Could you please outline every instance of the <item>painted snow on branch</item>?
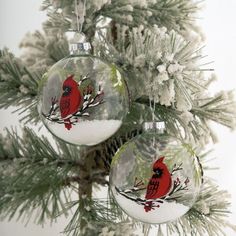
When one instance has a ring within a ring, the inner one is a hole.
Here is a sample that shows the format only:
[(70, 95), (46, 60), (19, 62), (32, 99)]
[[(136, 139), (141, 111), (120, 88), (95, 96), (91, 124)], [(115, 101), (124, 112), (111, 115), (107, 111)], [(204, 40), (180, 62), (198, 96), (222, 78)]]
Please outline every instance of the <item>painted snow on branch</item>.
[(105, 140), (111, 136), (120, 127), (122, 123), (120, 120), (92, 120), (90, 121), (79, 121), (76, 126), (74, 124), (73, 129), (67, 130), (66, 131), (65, 127), (59, 124), (55, 123), (54, 124), (50, 126), (50, 131), (59, 137), (63, 137), (64, 140), (68, 142), (73, 144), (88, 145), (95, 145), (101, 142), (101, 140)]
[(156, 206), (160, 205), (154, 210), (146, 212), (144, 211), (144, 207), (142, 204), (138, 204), (134, 201), (130, 201), (125, 197), (118, 193), (117, 193), (115, 198), (117, 202), (127, 214), (137, 219), (138, 220), (148, 223), (156, 224), (157, 222), (159, 223), (163, 223), (176, 220), (180, 216), (184, 215), (189, 209), (190, 208), (180, 203), (165, 201), (167, 200), (161, 200), (160, 198), (161, 204), (160, 202), (156, 202), (155, 204)]

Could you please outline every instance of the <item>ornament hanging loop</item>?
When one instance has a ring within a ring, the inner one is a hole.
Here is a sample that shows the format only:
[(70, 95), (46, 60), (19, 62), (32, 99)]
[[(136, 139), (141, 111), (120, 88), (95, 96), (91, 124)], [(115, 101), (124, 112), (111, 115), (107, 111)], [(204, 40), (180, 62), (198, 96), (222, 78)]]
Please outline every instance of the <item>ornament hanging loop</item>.
[(82, 31), (84, 21), (86, 13), (86, 0), (79, 0), (79, 3), (78, 0), (74, 0), (75, 6), (76, 21), (77, 27), (77, 32), (81, 33)]
[(70, 55), (89, 54), (91, 50), (91, 44), (87, 41), (86, 37), (82, 32), (83, 25), (86, 12), (86, 0), (79, 0), (74, 0), (75, 6), (76, 21), (77, 29), (76, 28), (75, 32), (69, 32), (66, 34), (69, 42), (69, 49)]
[[(153, 131), (157, 134), (163, 134), (165, 130), (165, 123), (163, 122), (156, 122), (155, 109), (155, 101), (154, 96), (149, 96), (149, 104), (152, 115), (152, 122), (148, 122), (144, 123), (144, 130), (147, 131)], [(154, 134), (152, 144), (153, 148), (156, 148), (156, 139)], [(153, 103), (152, 105), (152, 101), (153, 99)]]

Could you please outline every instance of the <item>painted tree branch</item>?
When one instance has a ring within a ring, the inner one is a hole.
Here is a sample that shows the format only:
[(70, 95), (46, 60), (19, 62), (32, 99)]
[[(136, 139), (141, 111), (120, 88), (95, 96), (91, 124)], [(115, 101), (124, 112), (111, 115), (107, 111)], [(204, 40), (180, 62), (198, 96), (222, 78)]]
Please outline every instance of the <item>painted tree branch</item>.
[[(42, 114), (47, 120), (58, 123), (58, 124), (62, 124), (66, 123), (69, 118), (70, 120), (70, 124), (75, 124), (79, 121), (78, 120), (79, 117), (88, 116), (90, 115), (88, 111), (91, 108), (95, 107), (104, 103), (103, 96), (104, 98), (104, 93), (100, 84), (98, 87), (98, 90), (94, 97), (92, 97), (93, 89), (93, 88), (88, 85), (83, 91), (83, 103), (81, 107), (77, 111), (63, 119), (64, 118), (61, 118), (59, 110), (60, 108), (58, 99), (55, 97), (51, 98), (51, 106), (48, 114), (46, 114), (42, 113)], [(89, 75), (85, 75), (78, 83), (78, 87), (79, 87), (87, 80), (89, 80)]]

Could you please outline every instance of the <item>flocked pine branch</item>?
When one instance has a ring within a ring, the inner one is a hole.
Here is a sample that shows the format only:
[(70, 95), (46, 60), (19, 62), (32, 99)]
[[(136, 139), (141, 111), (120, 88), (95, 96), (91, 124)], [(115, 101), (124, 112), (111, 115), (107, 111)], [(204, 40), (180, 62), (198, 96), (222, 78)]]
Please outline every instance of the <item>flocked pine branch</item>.
[(21, 114), (23, 114), (22, 119), (26, 122), (30, 120), (32, 122), (38, 122), (39, 118), (37, 110), (37, 101), (38, 85), (43, 75), (47, 70), (51, 66), (59, 60), (68, 55), (68, 44), (65, 37), (61, 34), (41, 33), (37, 31), (33, 34), (27, 34), (26, 38), (22, 41), (20, 46), (25, 49), (27, 49), (27, 54), (24, 54), (23, 58), (17, 58), (6, 49), (0, 51), (0, 107), (2, 108), (6, 108), (13, 105), (18, 107), (17, 111)]
[(104, 16), (111, 18), (117, 23), (134, 27), (143, 24), (149, 26), (155, 24), (162, 25), (170, 29), (181, 30), (186, 28), (190, 26), (194, 23), (194, 14), (198, 11), (199, 7), (199, 2), (192, 2), (184, 0), (174, 1), (159, 0), (155, 1), (132, 1), (120, 0), (118, 1), (113, 1), (109, 4), (105, 4), (100, 7), (99, 13)]
[[(30, 219), (34, 210), (38, 211), (35, 221), (43, 224), (47, 218), (54, 220), (58, 215), (63, 214), (67, 215), (72, 206), (78, 206), (80, 215), (82, 211), (87, 212), (89, 218), (85, 221), (83, 216), (77, 226), (82, 224), (87, 225), (87, 221), (96, 220), (106, 217), (107, 221), (111, 222), (114, 218), (109, 212), (103, 213), (101, 208), (102, 200), (101, 202), (88, 196), (92, 192), (87, 192), (88, 185), (92, 184), (99, 186), (106, 186), (108, 183), (105, 178), (108, 174), (108, 167), (111, 160), (111, 153), (115, 153), (118, 147), (132, 137), (132, 133), (129, 137), (121, 136), (109, 141), (98, 147), (88, 150), (84, 150), (57, 140), (54, 144), (45, 137), (40, 138), (30, 129), (26, 128), (23, 133), (23, 137), (21, 137), (14, 131), (8, 131), (6, 137), (1, 137), (0, 144), (0, 164), (1, 176), (0, 183), (1, 187), (0, 196), (0, 214), (4, 217), (10, 219), (14, 216), (21, 218)], [(77, 195), (79, 190), (80, 199), (72, 202), (73, 192)], [(88, 206), (92, 210), (98, 215), (89, 216), (91, 212), (86, 210)], [(114, 212), (118, 211), (116, 206)], [(78, 226), (78, 230), (82, 230)], [(103, 211), (107, 210), (104, 207)]]
[[(189, 235), (200, 236), (204, 235), (221, 236), (227, 235), (223, 232), (226, 227), (233, 229), (231, 230), (236, 230), (236, 226), (231, 224), (226, 220), (229, 213), (228, 209), (230, 205), (229, 201), (230, 197), (226, 191), (219, 190), (218, 186), (212, 181), (205, 179), (199, 198), (189, 212), (178, 220), (170, 223), (157, 226), (144, 225), (144, 230), (143, 235), (148, 235), (152, 227), (159, 233), (156, 235), (168, 235), (166, 236), (179, 235), (187, 236)], [(117, 230), (126, 228), (127, 231), (125, 235), (132, 236), (137, 234), (133, 233), (140, 227), (139, 223), (134, 221), (131, 225), (132, 221), (120, 212), (115, 211), (114, 206), (110, 205), (109, 200), (98, 199), (100, 204), (100, 209), (103, 214), (100, 219), (101, 221), (95, 220), (97, 213), (88, 208), (86, 213), (82, 213), (85, 217), (88, 213), (88, 218), (94, 217), (93, 225), (89, 225), (84, 229), (86, 233), (85, 235), (92, 235), (99, 232), (101, 236), (105, 236), (109, 233), (119, 236), (123, 234), (118, 233)], [(79, 221), (75, 219), (67, 226), (66, 230), (69, 235), (78, 235), (79, 231)], [(115, 229), (113, 223), (115, 222), (111, 222), (107, 219), (114, 219), (116, 224)], [(80, 211), (77, 211), (74, 216), (80, 217)], [(104, 224), (100, 224), (102, 220)]]
[(65, 207), (65, 203), (71, 199), (71, 190), (67, 187), (71, 184), (79, 180), (72, 171), (77, 169), (81, 164), (78, 160), (78, 150), (74, 147), (58, 142), (59, 151), (55, 151), (55, 149), (46, 138), (40, 138), (33, 132), (26, 128), (23, 138), (18, 136), (16, 132), (8, 132), (7, 136), (1, 139), (0, 147), (1, 152), (0, 157), (1, 177), (0, 211), (2, 215), (10, 219), (14, 216), (21, 217), (30, 218), (34, 210), (39, 212), (35, 215), (36, 222), (43, 223), (47, 218), (52, 219), (56, 217)]
[(27, 67), (34, 71), (36, 71), (42, 74), (46, 72), (50, 66), (51, 66), (61, 59), (67, 56), (69, 53), (68, 44), (64, 32), (45, 31), (42, 33), (38, 31), (31, 34), (30, 33), (26, 34), (25, 38), (21, 41), (20, 46), (22, 48), (26, 51), (23, 55), (23, 61)]
[[(128, 76), (128, 83), (132, 84), (131, 88), (131, 92), (136, 102), (148, 105), (151, 105), (149, 99), (156, 103), (156, 112), (157, 118), (166, 122), (167, 128), (170, 133), (179, 134), (182, 139), (194, 139), (196, 142), (207, 143), (210, 135), (214, 141), (215, 137), (212, 132), (208, 121), (211, 120), (231, 128), (235, 127), (235, 103), (233, 99), (232, 92), (223, 92), (212, 96), (207, 93), (209, 86), (214, 79), (214, 74), (206, 79), (203, 71), (211, 69), (205, 69), (206, 63), (201, 62), (204, 56), (201, 51), (201, 47), (197, 39), (190, 41), (185, 40), (182, 36), (173, 31), (167, 33), (166, 28), (160, 28), (156, 26), (145, 30), (143, 26), (134, 29), (130, 32), (128, 27), (116, 25), (116, 37), (118, 37), (114, 45), (112, 32), (100, 35), (100, 41), (95, 43), (95, 49), (98, 44), (98, 55), (121, 66)], [(154, 96), (150, 98), (149, 94)]]
[[(207, 86), (209, 82), (202, 77), (201, 69), (196, 64), (201, 57), (200, 50), (193, 50), (195, 43), (186, 43), (181, 36), (173, 32), (169, 35), (163, 29), (155, 28), (155, 34), (149, 36), (150, 30), (146, 30), (142, 36), (142, 29), (133, 30), (131, 37), (133, 44), (126, 49), (122, 46), (116, 46), (121, 50), (125, 50), (118, 55), (119, 51), (101, 56), (113, 55), (113, 58), (107, 58), (111, 60), (116, 57), (116, 63), (123, 61), (124, 70), (129, 74), (133, 71), (128, 81), (132, 86), (143, 89), (136, 91), (132, 94), (141, 97), (152, 92), (156, 95), (155, 100), (161, 104), (156, 106), (160, 118), (165, 120), (170, 132), (181, 134), (179, 126), (183, 127), (185, 131), (185, 138), (193, 136), (196, 141), (200, 138), (205, 138), (212, 133), (207, 120), (212, 120), (232, 128), (234, 127), (235, 112), (234, 111), (235, 104), (231, 95), (229, 97), (226, 92), (219, 94), (214, 97), (206, 97)], [(6, 87), (6, 83), (13, 86), (12, 79), (17, 72), (17, 67), (24, 67), (23, 62), (19, 65), (20, 60), (15, 58), (3, 50), (2, 57), (4, 61), (7, 56), (8, 61), (0, 65), (6, 75), (2, 76), (4, 81), (4, 76), (9, 78), (7, 82), (1, 83), (2, 87), (3, 107), (6, 107), (9, 103), (5, 96), (8, 96), (14, 106), (24, 99), (29, 103), (22, 102), (23, 111), (30, 111), (26, 118), (37, 121), (38, 117), (36, 109), (36, 100), (31, 100), (37, 95), (36, 80), (34, 87), (22, 84), (21, 79), (27, 80), (28, 76), (21, 73), (17, 83), (15, 87)], [(44, 59), (42, 52), (43, 47), (39, 46), (34, 50), (39, 52), (38, 56), (36, 55), (29, 57), (35, 59), (30, 62), (26, 62), (32, 70), (37, 70), (38, 65), (34, 63), (36, 58), (41, 64)], [(24, 45), (30, 47), (34, 47), (38, 40), (34, 40), (36, 43), (32, 44), (25, 42)], [(7, 62), (10, 66), (15, 64), (17, 65), (10, 70), (4, 66)], [(124, 37), (121, 35), (119, 39), (120, 45), (125, 41)], [(148, 101), (138, 99), (137, 101), (149, 105)], [(155, 50), (150, 49), (159, 43), (160, 47)], [(41, 38), (40, 34), (36, 33), (33, 38)], [(158, 36), (159, 33), (163, 36), (156, 40), (153, 36)], [(172, 61), (168, 62), (166, 58), (173, 57)], [(8, 92), (9, 88), (14, 89), (12, 94)], [(99, 50), (102, 52), (105, 46), (101, 44), (103, 48)], [(135, 79), (134, 74), (140, 75)], [(129, 52), (136, 53), (129, 56)], [(38, 71), (37, 73), (37, 82), (39, 79)], [(22, 93), (15, 93), (18, 89)], [(160, 58), (157, 56), (164, 54)], [(206, 133), (205, 137), (202, 134)], [(11, 95), (13, 94), (15, 99)], [(179, 95), (184, 94), (184, 96)]]
[[(93, 198), (93, 202), (89, 202), (85, 197), (83, 200), (86, 206), (83, 210), (79, 207), (79, 203), (77, 200), (68, 205), (75, 208), (73, 216), (66, 227), (64, 233), (69, 236), (84, 235), (89, 236), (98, 235), (103, 236), (108, 234), (119, 236), (127, 235), (128, 236), (138, 236), (135, 232), (137, 225), (130, 219), (122, 213), (120, 209), (118, 209), (116, 203), (109, 198), (103, 199), (99, 199)], [(81, 230), (81, 217), (87, 223), (85, 227)]]
[[(194, 24), (196, 18), (195, 14), (199, 10), (201, 1), (175, 0), (106, 0), (102, 1), (100, 0), (96, 1), (90, 0), (86, 0), (86, 9), (85, 22), (83, 27), (85, 32), (97, 26), (97, 23), (101, 21), (101, 17), (110, 18), (116, 23), (123, 25), (128, 25), (132, 27), (143, 24), (148, 26), (156, 24), (164, 26), (171, 30), (172, 29), (179, 31), (185, 30), (191, 28)], [(43, 3), (42, 10), (49, 10), (49, 20), (44, 25), (48, 30), (56, 29), (65, 31), (71, 29), (76, 29), (76, 14), (74, 10), (74, 1), (70, 0), (69, 1), (59, 0), (49, 1), (51, 0), (45, 0)]]
[[(135, 28), (130, 32), (128, 27), (116, 25), (116, 43), (112, 47), (114, 35), (108, 36), (111, 40), (99, 42), (98, 46), (94, 45), (98, 55), (123, 67), (129, 77), (128, 81), (133, 91), (133, 97), (140, 97), (151, 92), (157, 96), (153, 99), (168, 108), (166, 115), (167, 119), (164, 118), (168, 124), (169, 129), (173, 134), (177, 131), (181, 134), (179, 126), (182, 126), (185, 131), (184, 139), (193, 137), (197, 142), (204, 132), (208, 135), (212, 133), (209, 124), (208, 119), (213, 120), (229, 127), (233, 127), (234, 114), (229, 112), (233, 111), (234, 104), (231, 97), (227, 96), (221, 102), (210, 97), (201, 102), (201, 96), (206, 96), (207, 86), (208, 81), (203, 76), (199, 61), (203, 57), (198, 41), (186, 41), (184, 38), (173, 31), (169, 33), (165, 28), (159, 28), (155, 26), (150, 29), (143, 30), (143, 27)], [(21, 46), (32, 49), (24, 59), (24, 63), (31, 69), (44, 71), (52, 64), (67, 54), (68, 50), (68, 46), (64, 37), (48, 31), (45, 35), (36, 32), (22, 42)], [(30, 114), (26, 114), (26, 118), (37, 121), (36, 103), (30, 101)], [(210, 102), (211, 100), (216, 101), (210, 106), (214, 109), (206, 110), (206, 105), (200, 106), (205, 101)], [(109, 54), (105, 52), (110, 45)], [(217, 111), (214, 106), (217, 101)], [(25, 88), (23, 84), (20, 88)], [(28, 106), (25, 110), (29, 111)]]
[(219, 190), (218, 186), (214, 182), (207, 180), (206, 178), (197, 201), (187, 214), (182, 217), (175, 222), (165, 225), (160, 227), (160, 231), (168, 236), (177, 234), (185, 236), (192, 235), (196, 236), (209, 235), (213, 235), (222, 236), (226, 235), (224, 232), (224, 228), (228, 227), (236, 231), (236, 226), (228, 223), (226, 219), (229, 213), (228, 209), (230, 205), (229, 201), (230, 195), (225, 191)]
[(20, 113), (24, 113), (24, 116), (31, 120), (31, 121), (35, 121), (39, 120), (37, 115), (36, 104), (36, 99), (38, 87), (38, 82), (41, 77), (41, 74), (37, 72), (34, 72), (26, 68), (22, 60), (13, 56), (8, 50), (5, 49), (0, 51), (0, 108), (8, 108), (9, 106), (13, 106), (17, 107), (17, 108)]
[(136, 75), (136, 82), (134, 85), (139, 88), (138, 93), (133, 96), (139, 96), (151, 93), (155, 102), (158, 102), (162, 105), (170, 106), (172, 105), (180, 111), (191, 109), (193, 97), (195, 94), (206, 90), (204, 78), (201, 72), (206, 69), (200, 67), (201, 60), (203, 57), (198, 40), (187, 41), (180, 35), (174, 31), (168, 32), (165, 27), (158, 27), (157, 25), (145, 29), (143, 25), (130, 31), (128, 27), (116, 25), (117, 30), (116, 35), (117, 38), (115, 46), (113, 42), (114, 35), (110, 31), (105, 35), (101, 34), (101, 41), (95, 42), (95, 49), (98, 45), (97, 51), (98, 55), (121, 66), (127, 73), (131, 72)]

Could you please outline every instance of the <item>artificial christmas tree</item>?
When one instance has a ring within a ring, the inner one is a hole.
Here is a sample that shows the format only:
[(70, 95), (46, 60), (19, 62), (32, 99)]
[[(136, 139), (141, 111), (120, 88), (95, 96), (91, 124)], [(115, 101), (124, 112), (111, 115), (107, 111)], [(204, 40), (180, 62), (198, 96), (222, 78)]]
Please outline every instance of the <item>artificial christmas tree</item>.
[[(2, 109), (15, 104), (24, 115), (22, 122), (40, 123), (37, 108), (38, 88), (43, 74), (54, 64), (69, 54), (68, 42), (65, 33), (79, 27), (92, 44), (92, 53), (108, 63), (113, 64), (126, 75), (131, 103), (130, 110), (118, 132), (101, 144), (89, 147), (77, 147), (56, 139), (56, 145), (47, 139), (39, 137), (31, 130), (26, 128), (22, 137), (12, 130), (1, 140), (0, 151), (1, 171), (0, 212), (2, 216), (10, 218), (17, 214), (21, 217), (29, 217), (37, 206), (37, 221), (42, 224), (47, 218), (54, 220), (59, 214), (70, 214), (71, 220), (65, 230), (66, 235), (135, 235), (135, 227), (141, 226), (122, 213), (110, 195), (106, 200), (93, 198), (94, 186), (107, 186), (111, 161), (116, 152), (122, 149), (126, 142), (144, 132), (141, 124), (154, 118), (165, 122), (167, 132), (185, 143), (191, 143), (192, 149), (199, 157), (200, 163), (204, 161), (205, 155), (202, 149), (214, 136), (209, 124), (211, 120), (232, 128), (235, 118), (235, 104), (229, 93), (219, 93), (212, 97), (208, 95), (207, 89), (211, 81), (204, 72), (206, 68), (199, 66), (202, 58), (200, 33), (195, 30), (194, 14), (198, 11), (199, 2), (185, 0), (112, 0), (96, 1), (92, 0), (82, 1), (45, 0), (43, 4), (42, 10), (47, 10), (49, 19), (44, 24), (44, 33), (37, 32), (24, 39), (20, 46), (31, 49), (23, 58), (17, 58), (4, 48), (0, 53), (0, 102)], [(222, 226), (231, 225), (224, 221), (228, 206), (227, 193), (220, 190), (204, 175), (204, 182), (196, 202), (184, 216), (175, 221), (157, 227), (159, 235), (202, 235), (206, 232), (209, 236), (222, 234)], [(71, 190), (80, 196), (76, 200), (71, 198)], [(148, 235), (149, 226), (144, 225), (144, 234)]]

